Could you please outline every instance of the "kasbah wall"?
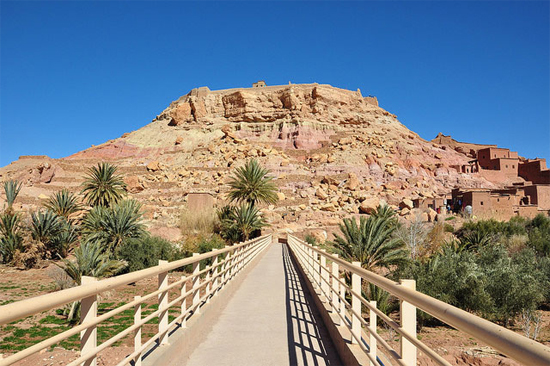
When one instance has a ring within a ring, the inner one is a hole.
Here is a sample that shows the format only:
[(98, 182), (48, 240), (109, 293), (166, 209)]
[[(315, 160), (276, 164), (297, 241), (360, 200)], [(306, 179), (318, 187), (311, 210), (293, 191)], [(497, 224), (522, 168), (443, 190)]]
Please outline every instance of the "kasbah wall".
[(505, 189), (464, 189), (458, 188), (452, 191), (453, 211), (464, 210), (466, 206), (471, 206), (473, 215), (485, 218), (492, 217), (501, 220), (508, 220), (512, 217), (518, 215), (531, 218), (540, 213), (550, 214), (550, 171), (547, 167), (545, 159), (526, 160), (519, 157), (517, 152), (513, 152), (506, 148), (488, 147), (477, 151), (477, 158), (466, 165), (456, 167), (458, 171), (468, 174), (478, 174), (490, 181), (504, 185)]

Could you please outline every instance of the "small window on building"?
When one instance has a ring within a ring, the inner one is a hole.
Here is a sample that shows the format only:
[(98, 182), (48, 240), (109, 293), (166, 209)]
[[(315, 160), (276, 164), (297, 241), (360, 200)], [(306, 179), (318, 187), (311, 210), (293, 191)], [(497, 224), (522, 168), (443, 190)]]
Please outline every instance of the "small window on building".
[(512, 165), (513, 170), (515, 167), (515, 165)]
[(483, 205), (483, 201), (480, 201), (480, 205)]
[(497, 202), (501, 201), (499, 200), (501, 199), (497, 198)]
[(508, 168), (508, 165), (506, 165), (506, 168)]
[(495, 159), (497, 156), (495, 153), (494, 155)]
[(485, 156), (482, 156), (482, 159), (485, 159)]

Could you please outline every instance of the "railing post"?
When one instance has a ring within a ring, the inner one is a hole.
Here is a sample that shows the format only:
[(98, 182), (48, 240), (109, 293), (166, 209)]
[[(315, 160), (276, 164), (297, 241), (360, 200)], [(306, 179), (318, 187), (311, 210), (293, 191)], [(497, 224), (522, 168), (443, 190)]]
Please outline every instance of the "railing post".
[[(187, 307), (187, 300), (185, 296), (184, 296), (187, 291), (189, 290), (188, 287), (187, 282), (189, 281), (184, 281), (183, 283), (182, 281), (181, 292), (181, 296), (183, 296), (181, 306), (181, 318), (182, 316), (181, 322), (181, 326), (182, 328), (186, 327), (186, 315), (183, 315), (186, 313)], [(186, 276), (181, 276), (181, 280), (185, 280)]]
[(312, 282), (313, 282), (313, 253), (312, 249), (306, 246), (304, 246), (305, 250), (307, 254), (307, 265), (308, 269), (307, 271), (309, 275)]
[[(351, 303), (352, 312), (351, 316), (352, 322), (352, 330), (351, 328), (352, 336), (352, 344), (358, 344), (361, 337), (361, 324), (359, 316), (361, 315), (361, 302), (359, 298), (353, 294), (355, 293), (361, 296), (361, 277), (355, 273), (352, 272), (352, 304)], [(361, 267), (361, 262), (352, 262), (353, 266)]]
[[(369, 361), (370, 366), (375, 366), (375, 363), (372, 362), (372, 359), (376, 360), (377, 354), (377, 340), (374, 335), (377, 331), (377, 315), (371, 308), (369, 311), (369, 327), (368, 325), (369, 333), (369, 349), (368, 353), (371, 357), (370, 363)], [(372, 307), (377, 308), (377, 301), (370, 301), (369, 303)]]
[(211, 264), (209, 271), (206, 271), (205, 280), (206, 283), (205, 288), (205, 292), (206, 298), (205, 302), (208, 303), (210, 302), (210, 298), (212, 291), (211, 275), (212, 269), (213, 268)]
[[(95, 350), (97, 346), (97, 325), (93, 325), (82, 331), (81, 330), (80, 354), (84, 355)], [(97, 317), (97, 310), (98, 306), (97, 301), (97, 294), (81, 299), (81, 317), (80, 315), (81, 324), (92, 321)], [(82, 276), (81, 281), (81, 285), (86, 285), (97, 281), (97, 278), (86, 276)], [(83, 362), (83, 366), (97, 366), (97, 355), (94, 356)]]
[[(224, 278), (224, 287), (230, 279), (231, 271), (231, 266), (233, 258), (233, 253), (232, 251), (228, 251), (226, 255), (226, 261), (224, 265)], [(226, 248), (228, 247), (230, 246), (226, 246)]]
[(321, 268), (320, 257), (316, 251), (313, 251), (314, 261), (314, 269), (315, 267), (314, 274), (314, 280), (318, 288), (321, 289), (321, 277), (320, 272), (321, 274)]
[(217, 276), (219, 272), (218, 262), (219, 260), (218, 255), (216, 255), (213, 261), (213, 273), (212, 275), (214, 279), (213, 281), (213, 285), (212, 296), (214, 296), (217, 292), (218, 291), (219, 279)]
[[(339, 266), (337, 263), (333, 261), (332, 264), (332, 310), (335, 315), (338, 311), (339, 295), (338, 297), (339, 291), (339, 281), (338, 283), (339, 275)], [(334, 254), (333, 256), (337, 258), (338, 258), (338, 254)], [(341, 321), (339, 321), (340, 323), (341, 325)]]
[(320, 277), (321, 283), (320, 283), (322, 291), (327, 300), (327, 304), (330, 301), (331, 297), (330, 291), (329, 276), (326, 258), (325, 253), (326, 255), (326, 250), (322, 249), (321, 250), (322, 252), (319, 257), (320, 257)]
[[(416, 338), (416, 307), (413, 305), (405, 301), (401, 301), (400, 310), (401, 328)], [(417, 351), (416, 346), (404, 337), (400, 335), (401, 353), (401, 358), (405, 365), (410, 366), (416, 365), (417, 361)], [(400, 280), (400, 284), (405, 287), (410, 289), (415, 290), (416, 286), (415, 280)]]
[[(168, 344), (168, 301), (168, 292), (167, 291), (159, 293), (158, 298), (158, 306), (161, 311), (159, 313), (159, 318), (158, 331), (162, 334), (159, 340), (159, 345), (164, 345)], [(158, 274), (158, 290), (162, 290), (168, 286), (168, 271)], [(164, 260), (159, 260), (159, 266), (168, 263), (168, 261)]]
[[(139, 353), (134, 357), (134, 366), (141, 366), (141, 352), (138, 352), (142, 346), (141, 340), (142, 332), (142, 327), (140, 326), (135, 330), (134, 341), (134, 351)], [(137, 303), (134, 308), (134, 324), (141, 322), (142, 316), (142, 308), (141, 303)], [(141, 296), (134, 296), (134, 301), (139, 301), (141, 298)]]
[[(193, 296), (192, 305), (194, 310), (192, 311), (195, 313), (200, 313), (199, 300), (200, 302), (200, 291), (199, 287), (200, 283), (200, 275), (199, 277), (198, 273), (200, 270), (200, 261), (197, 261), (193, 263), (192, 268), (192, 273), (193, 277), (192, 282)], [(193, 253), (193, 257), (199, 256), (201, 254), (197, 253)]]
[(339, 284), (340, 302), (340, 313), (343, 319), (342, 320), (345, 324), (346, 310), (346, 300), (345, 302), (346, 294), (346, 286), (343, 284)]

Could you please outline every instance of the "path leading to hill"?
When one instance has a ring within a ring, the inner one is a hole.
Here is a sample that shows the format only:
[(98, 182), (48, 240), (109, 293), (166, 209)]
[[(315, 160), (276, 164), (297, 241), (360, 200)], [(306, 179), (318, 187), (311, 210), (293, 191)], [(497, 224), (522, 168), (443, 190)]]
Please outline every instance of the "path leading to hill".
[[(284, 244), (274, 243), (268, 248), (267, 252), (243, 282), (220, 315), (206, 339), (192, 352), (187, 360), (174, 358), (171, 365), (203, 366), (208, 365), (233, 365), (237, 366), (256, 365), (337, 365), (341, 364), (326, 330), (308, 294), (304, 290), (297, 272), (290, 258), (287, 248)], [(172, 346), (177, 348), (177, 343)]]

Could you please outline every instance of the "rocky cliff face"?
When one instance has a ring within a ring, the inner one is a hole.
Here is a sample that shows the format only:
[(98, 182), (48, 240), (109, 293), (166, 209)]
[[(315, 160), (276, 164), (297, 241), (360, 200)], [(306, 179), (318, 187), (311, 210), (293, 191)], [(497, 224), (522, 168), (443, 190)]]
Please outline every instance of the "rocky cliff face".
[(405, 198), (431, 197), (448, 193), (456, 186), (469, 187), (494, 187), (489, 181), (457, 172), (452, 166), (466, 163), (470, 158), (443, 144), (425, 141), (398, 121), (396, 116), (379, 107), (376, 98), (362, 96), (360, 91), (350, 91), (319, 84), (307, 84), (213, 91), (201, 87), (173, 102), (149, 124), (138, 130), (65, 158), (56, 160), (40, 157), (21, 159), (0, 170), (0, 180), (16, 177), (26, 184), (21, 194), (23, 203), (31, 206), (41, 203), (37, 197), (44, 197), (63, 187), (68, 187), (76, 191), (86, 167), (107, 159), (119, 165), (129, 184), (131, 194), (144, 203), (151, 226), (165, 229), (177, 225), (179, 211), (185, 204), (186, 194), (191, 191), (208, 191), (223, 201), (226, 181), (232, 169), (250, 158), (256, 158), (276, 176), (281, 199), (277, 205), (268, 208), (265, 213), (276, 227), (319, 227), (336, 224), (341, 217), (366, 212), (381, 199), (396, 206)]

